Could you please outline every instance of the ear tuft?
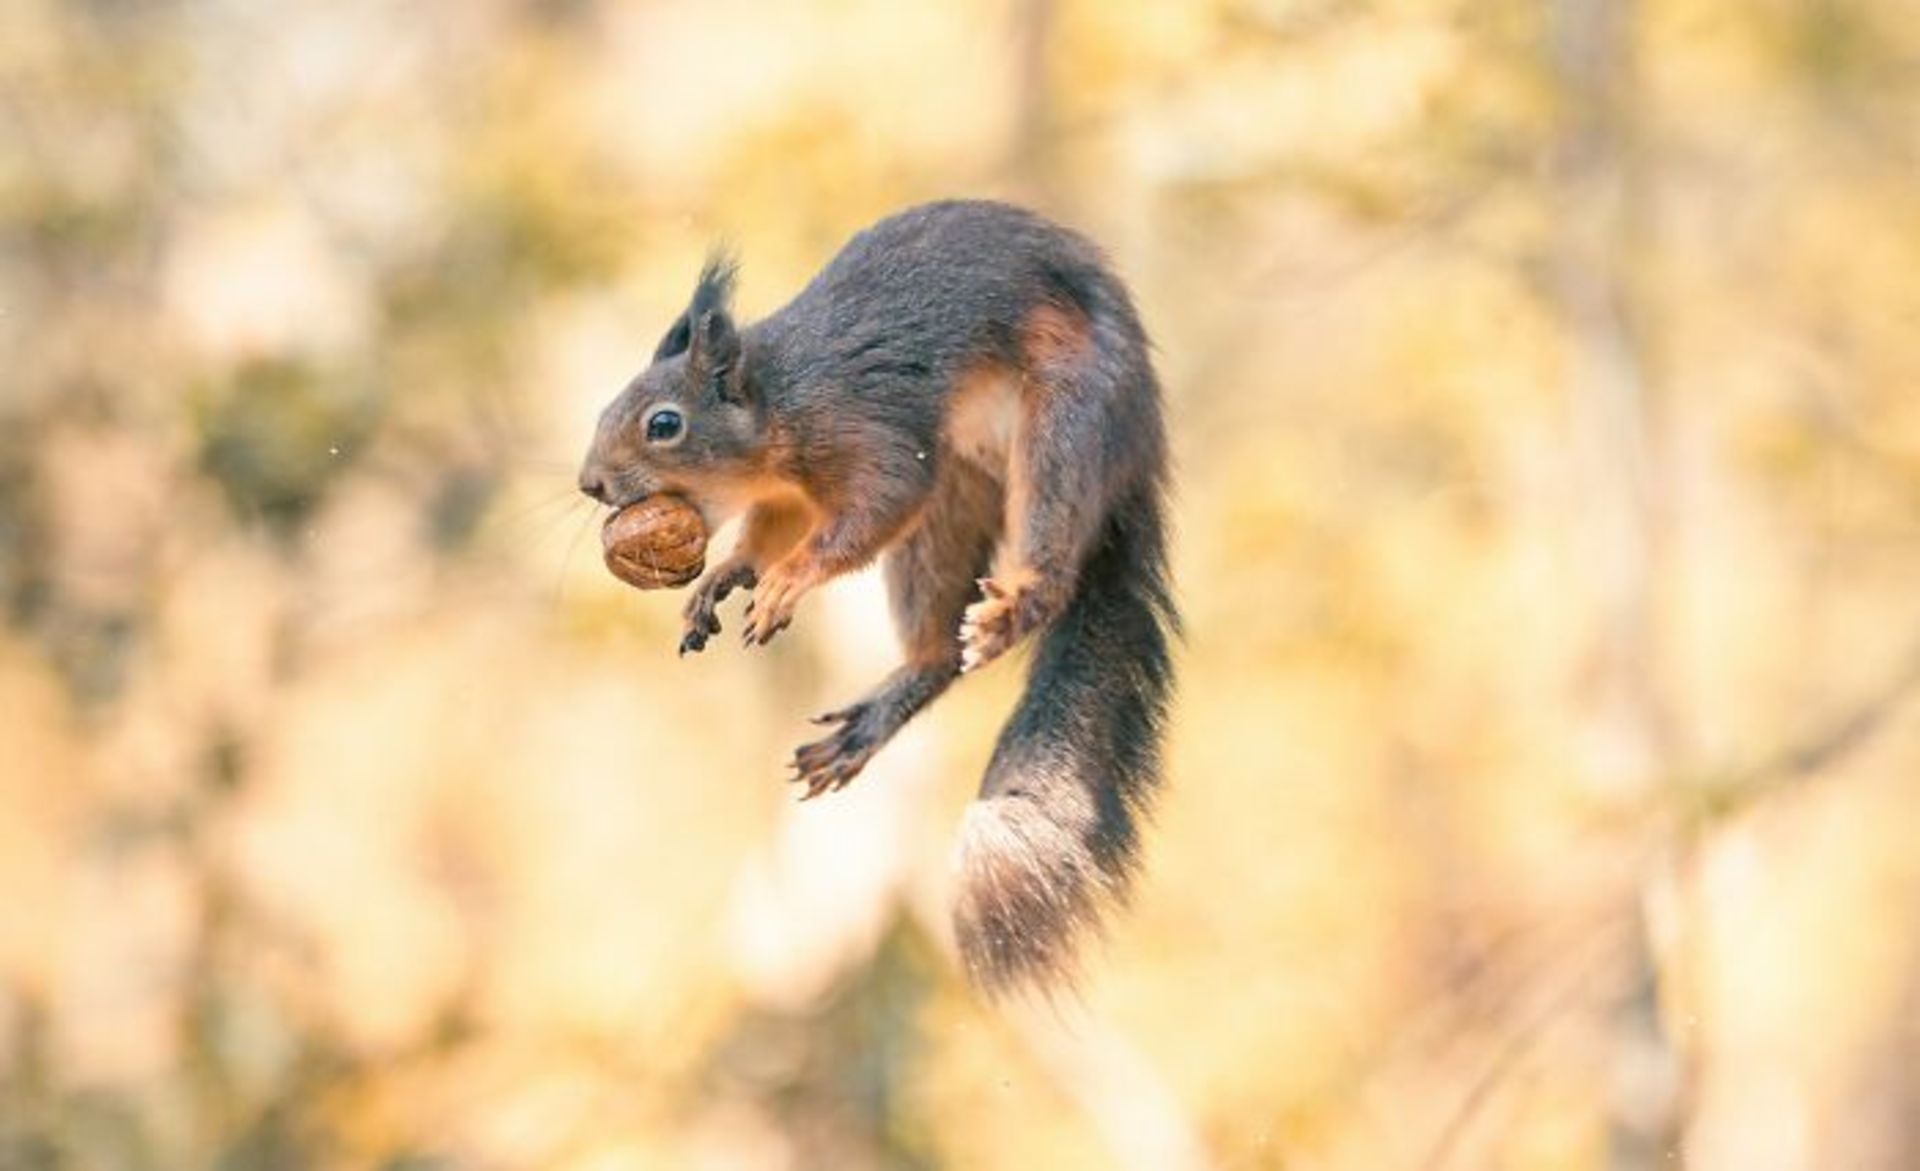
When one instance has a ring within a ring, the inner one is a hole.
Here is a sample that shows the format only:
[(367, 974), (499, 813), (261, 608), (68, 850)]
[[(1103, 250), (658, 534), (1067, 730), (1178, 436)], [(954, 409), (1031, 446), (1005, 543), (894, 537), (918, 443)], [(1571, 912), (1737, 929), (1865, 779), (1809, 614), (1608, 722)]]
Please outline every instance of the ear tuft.
[(700, 274), (687, 314), (690, 321), (698, 322), (709, 313), (716, 312), (724, 313), (729, 310), (737, 279), (739, 267), (737, 257), (726, 246), (718, 246), (709, 252)]
[(695, 377), (710, 386), (722, 400), (744, 402), (745, 380), (741, 361), (742, 345), (729, 308), (738, 270), (737, 262), (729, 251), (717, 247), (707, 258), (684, 319), (689, 325), (688, 364)]
[(738, 261), (730, 249), (720, 246), (709, 252), (700, 274), (688, 309), (680, 315), (659, 342), (653, 357), (657, 363), (689, 351), (695, 339), (696, 330), (707, 331), (709, 317), (727, 317), (738, 274)]

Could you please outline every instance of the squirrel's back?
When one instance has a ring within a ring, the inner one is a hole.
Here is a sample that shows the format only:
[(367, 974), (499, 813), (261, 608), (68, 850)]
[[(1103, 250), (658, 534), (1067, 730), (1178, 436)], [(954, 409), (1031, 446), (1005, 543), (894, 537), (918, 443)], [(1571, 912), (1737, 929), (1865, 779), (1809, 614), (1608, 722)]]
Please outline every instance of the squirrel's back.
[(1037, 307), (1064, 305), (1109, 319), (1120, 334), (1112, 339), (1144, 358), (1146, 339), (1125, 290), (1112, 275), (1100, 250), (1083, 236), (1023, 208), (986, 200), (949, 200), (918, 205), (889, 216), (856, 234), (794, 299), (760, 326), (779, 336), (794, 375), (830, 378), (854, 391), (900, 395), (911, 387), (939, 396), (963, 372), (984, 362), (1024, 365), (1023, 341)]

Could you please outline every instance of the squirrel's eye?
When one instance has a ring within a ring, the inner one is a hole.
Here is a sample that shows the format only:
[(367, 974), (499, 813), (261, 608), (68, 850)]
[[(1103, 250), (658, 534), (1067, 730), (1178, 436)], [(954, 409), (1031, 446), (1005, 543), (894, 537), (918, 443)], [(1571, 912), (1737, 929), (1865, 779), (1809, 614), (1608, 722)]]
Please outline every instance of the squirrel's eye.
[(663, 407), (652, 413), (647, 419), (645, 425), (645, 435), (648, 442), (658, 444), (670, 443), (681, 437), (684, 429), (684, 419), (679, 411), (670, 407)]

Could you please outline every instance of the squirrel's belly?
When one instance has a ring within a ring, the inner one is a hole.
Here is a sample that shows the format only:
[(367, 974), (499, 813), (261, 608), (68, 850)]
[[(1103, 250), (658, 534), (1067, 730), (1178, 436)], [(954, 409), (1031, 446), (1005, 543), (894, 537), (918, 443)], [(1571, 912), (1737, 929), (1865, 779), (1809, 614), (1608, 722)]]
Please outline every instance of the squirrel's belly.
[(999, 478), (1003, 478), (1016, 427), (1021, 416), (1021, 378), (1016, 371), (996, 365), (978, 368), (955, 381), (943, 431), (946, 446), (954, 454)]

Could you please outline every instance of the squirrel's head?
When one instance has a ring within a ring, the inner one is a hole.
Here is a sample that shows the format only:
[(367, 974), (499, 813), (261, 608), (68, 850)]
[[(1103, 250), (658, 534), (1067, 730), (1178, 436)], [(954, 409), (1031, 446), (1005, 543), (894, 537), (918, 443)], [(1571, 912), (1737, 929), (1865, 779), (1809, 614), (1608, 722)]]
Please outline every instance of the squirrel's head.
[(690, 303), (661, 340), (650, 363), (603, 411), (580, 474), (580, 488), (591, 497), (617, 508), (662, 491), (682, 493), (697, 503), (761, 473), (764, 462), (763, 417), (757, 388), (729, 307), (737, 266), (730, 256), (715, 252), (705, 264)]

